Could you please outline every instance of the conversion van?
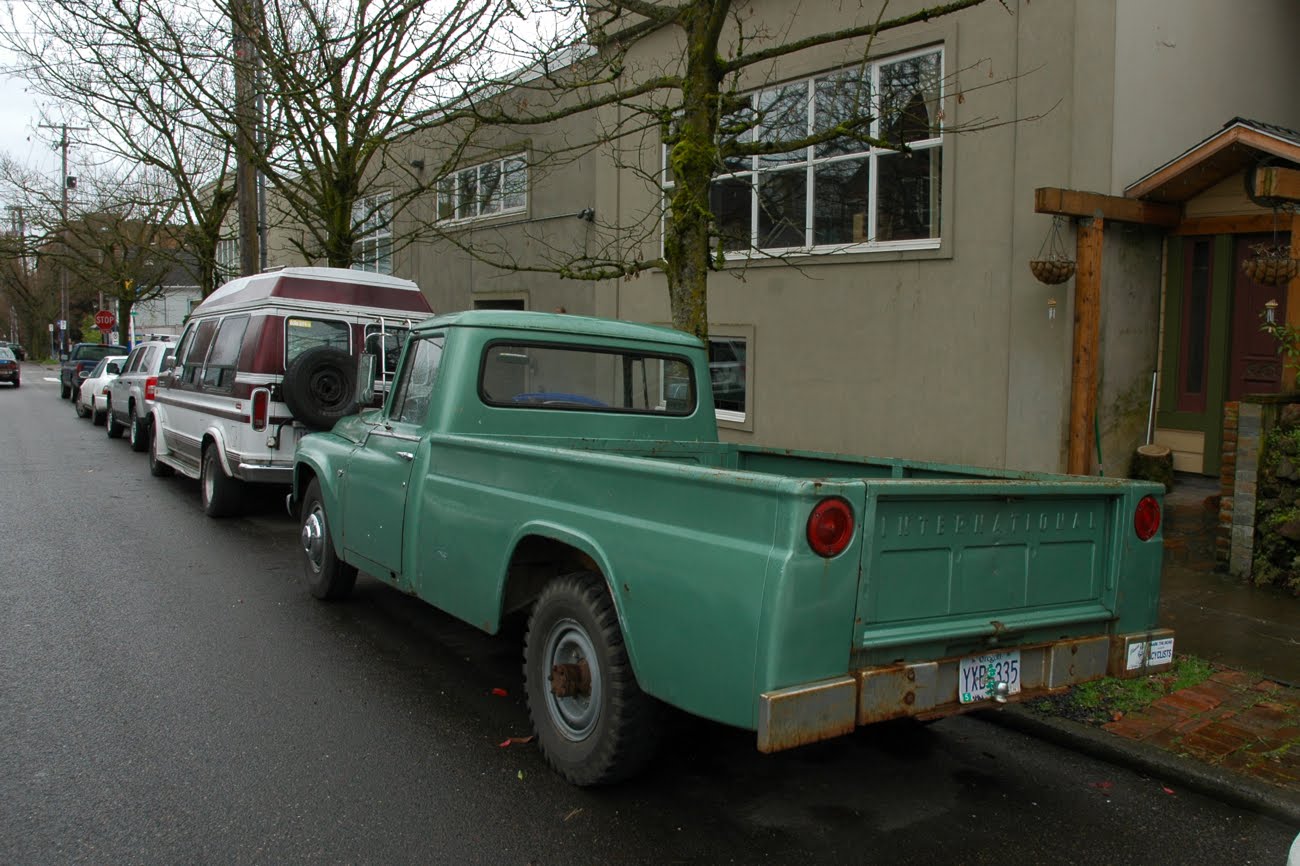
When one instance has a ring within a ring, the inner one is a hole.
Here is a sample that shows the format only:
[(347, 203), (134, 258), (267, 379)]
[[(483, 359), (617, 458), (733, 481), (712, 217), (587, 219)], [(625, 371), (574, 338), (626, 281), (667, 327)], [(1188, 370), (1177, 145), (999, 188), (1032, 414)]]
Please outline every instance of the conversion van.
[(195, 308), (181, 336), (171, 369), (159, 376), (148, 428), (150, 470), (157, 477), (178, 472), (199, 480), (203, 510), (212, 517), (237, 513), (244, 483), (290, 483), (296, 441), (309, 430), (329, 429), (337, 419), (354, 412), (358, 359), (362, 352), (378, 356), (376, 394), (382, 396), (408, 329), (433, 313), (416, 283), (387, 276), (337, 268), (290, 268), (231, 280)]

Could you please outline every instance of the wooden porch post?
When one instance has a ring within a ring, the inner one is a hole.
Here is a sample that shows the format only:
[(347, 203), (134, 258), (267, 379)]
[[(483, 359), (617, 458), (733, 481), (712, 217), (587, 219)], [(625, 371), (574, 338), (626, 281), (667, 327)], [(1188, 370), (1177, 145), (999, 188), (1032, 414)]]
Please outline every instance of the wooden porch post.
[[(1286, 322), (1294, 327), (1300, 327), (1300, 274), (1289, 281), (1286, 291)], [(1300, 248), (1300, 210), (1292, 214), (1290, 228), (1290, 242), (1293, 257)], [(1287, 391), (1295, 391), (1297, 386), (1297, 372), (1293, 369), (1284, 366), (1282, 376), (1282, 390)]]
[(1071, 397), (1067, 470), (1071, 474), (1089, 474), (1090, 456), (1093, 443), (1093, 421), (1096, 411), (1099, 351), (1102, 249), (1104, 222), (1101, 216), (1079, 219), (1077, 231), (1076, 272)]

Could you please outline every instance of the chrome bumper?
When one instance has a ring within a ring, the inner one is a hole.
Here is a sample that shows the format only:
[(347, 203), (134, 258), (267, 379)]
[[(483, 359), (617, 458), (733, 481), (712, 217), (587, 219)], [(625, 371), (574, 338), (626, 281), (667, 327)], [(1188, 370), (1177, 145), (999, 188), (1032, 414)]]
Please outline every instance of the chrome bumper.
[[(991, 699), (962, 705), (958, 695), (958, 673), (961, 656), (938, 660), (866, 668), (838, 677), (762, 693), (759, 698), (757, 741), (759, 751), (773, 752), (850, 733), (858, 726), (908, 716), (930, 718), (998, 705)], [(1104, 635), (1018, 647), (1006, 647), (1020, 652), (1021, 690), (1008, 698), (1017, 701), (1058, 691), (1066, 687), (1107, 676), (1130, 677), (1168, 670), (1173, 657), (1153, 663), (1148, 655), (1152, 642), (1173, 639), (1173, 630), (1159, 629), (1116, 636)]]

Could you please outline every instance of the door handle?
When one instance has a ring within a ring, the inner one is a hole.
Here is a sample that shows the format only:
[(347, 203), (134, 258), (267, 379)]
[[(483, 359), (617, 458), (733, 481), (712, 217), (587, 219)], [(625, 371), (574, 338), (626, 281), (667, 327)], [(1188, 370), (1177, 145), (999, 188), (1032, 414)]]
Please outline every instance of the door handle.
[(399, 457), (407, 461), (413, 461), (414, 457), (414, 453), (407, 451), (397, 451), (396, 454)]

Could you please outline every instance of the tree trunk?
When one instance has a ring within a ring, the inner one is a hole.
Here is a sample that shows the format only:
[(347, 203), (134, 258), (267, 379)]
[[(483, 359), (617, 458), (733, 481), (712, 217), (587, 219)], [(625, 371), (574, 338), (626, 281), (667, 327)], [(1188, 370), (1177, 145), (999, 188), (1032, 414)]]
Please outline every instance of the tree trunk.
[(1167, 492), (1173, 488), (1174, 474), (1172, 452), (1168, 447), (1152, 444), (1138, 446), (1130, 460), (1129, 477), (1134, 479), (1150, 481), (1163, 484)]

